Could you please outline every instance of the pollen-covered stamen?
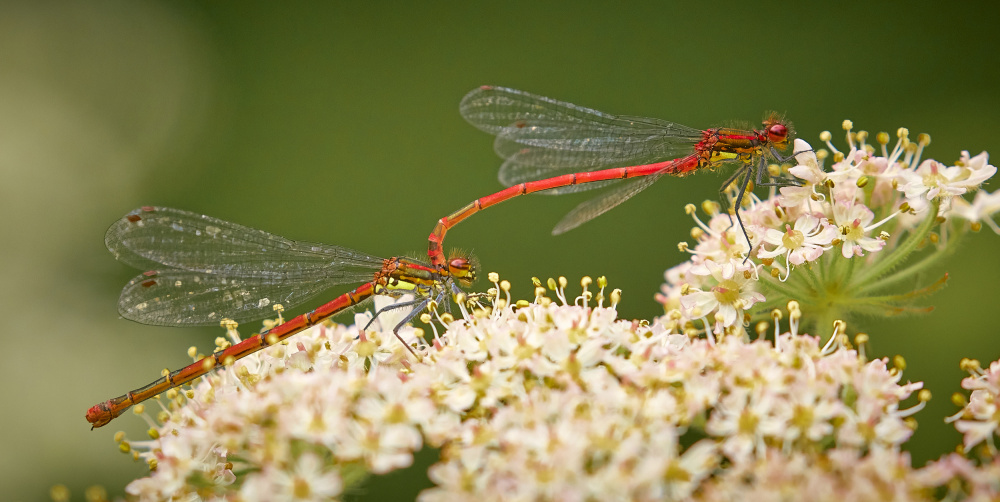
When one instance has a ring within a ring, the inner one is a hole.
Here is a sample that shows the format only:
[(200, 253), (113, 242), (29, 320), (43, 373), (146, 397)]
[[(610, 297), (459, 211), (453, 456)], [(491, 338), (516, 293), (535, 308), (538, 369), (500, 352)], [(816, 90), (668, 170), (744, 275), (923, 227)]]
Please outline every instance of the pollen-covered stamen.
[[(702, 222), (698, 216), (696, 206), (690, 203), (685, 205), (685, 212), (690, 215), (691, 215), (697, 226), (703, 230), (706, 233), (712, 236), (716, 236), (719, 234), (713, 230), (707, 225), (703, 222)], [(705, 207), (704, 203), (702, 207)]]
[(832, 133), (829, 131), (822, 131), (819, 136), (819, 139), (825, 143), (831, 152), (835, 153), (833, 154), (841, 153), (831, 141), (832, 139)]
[(846, 140), (851, 149), (853, 150), (856, 148), (855, 141), (854, 142), (855, 137), (851, 131), (853, 127), (853, 122), (850, 120), (843, 120), (842, 127), (845, 131)]

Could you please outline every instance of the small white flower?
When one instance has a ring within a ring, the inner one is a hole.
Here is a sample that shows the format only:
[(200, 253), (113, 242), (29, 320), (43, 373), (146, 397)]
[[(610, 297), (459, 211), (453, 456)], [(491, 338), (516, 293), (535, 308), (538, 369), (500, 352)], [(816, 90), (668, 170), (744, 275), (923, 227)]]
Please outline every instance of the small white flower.
[(320, 501), (327, 500), (340, 494), (342, 487), (340, 476), (336, 470), (327, 470), (319, 457), (312, 453), (303, 453), (298, 459), (291, 471), (273, 470), (271, 480), (274, 485), (272, 493), (274, 497), (269, 500), (308, 501)]
[(804, 214), (795, 220), (794, 226), (786, 224), (784, 232), (776, 229), (768, 229), (764, 236), (764, 242), (775, 246), (775, 248), (769, 251), (761, 247), (758, 253), (759, 258), (769, 258), (785, 254), (786, 263), (797, 265), (819, 258), (837, 236), (836, 229), (830, 225), (825, 219), (821, 219), (809, 214)]
[(867, 233), (875, 229), (879, 225), (870, 225), (874, 218), (874, 213), (868, 208), (861, 204), (847, 203), (849, 204), (835, 204), (833, 208), (834, 218), (842, 245), (842, 255), (846, 258), (864, 255), (863, 251), (875, 252), (881, 250), (885, 244), (883, 240), (867, 236)]
[(972, 223), (985, 222), (995, 233), (1000, 234), (1000, 226), (993, 220), (993, 216), (1000, 211), (1000, 190), (990, 193), (980, 189), (976, 194), (971, 205), (966, 199), (959, 197), (952, 198), (952, 205), (948, 215), (964, 219)]
[(713, 261), (707, 261), (703, 264), (693, 267), (691, 272), (698, 275), (711, 276), (716, 282), (708, 291), (693, 290), (681, 298), (682, 308), (686, 315), (692, 318), (699, 318), (715, 313), (717, 324), (722, 327), (735, 325), (737, 321), (742, 322), (743, 311), (764, 300), (764, 296), (753, 289), (753, 269), (742, 269), (731, 261), (719, 265)]
[(900, 185), (899, 189), (904, 193), (908, 203), (918, 211), (927, 205), (927, 201), (939, 197), (944, 197), (948, 198), (965, 193), (971, 189), (977, 187), (996, 173), (996, 168), (977, 160), (975, 165), (980, 168), (974, 169), (962, 166), (956, 166), (946, 167), (934, 160), (929, 159), (922, 162), (915, 170), (904, 170), (899, 173)]

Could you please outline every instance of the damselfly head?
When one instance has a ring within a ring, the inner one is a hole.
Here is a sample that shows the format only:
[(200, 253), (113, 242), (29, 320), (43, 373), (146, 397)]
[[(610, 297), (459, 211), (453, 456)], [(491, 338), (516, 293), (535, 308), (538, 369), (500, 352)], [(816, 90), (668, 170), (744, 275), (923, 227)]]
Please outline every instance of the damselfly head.
[(776, 148), (783, 150), (787, 148), (790, 138), (794, 135), (791, 123), (786, 120), (782, 116), (775, 112), (769, 112), (763, 121), (764, 128), (768, 141)]
[(478, 264), (474, 258), (462, 256), (454, 256), (449, 259), (447, 263), (449, 275), (460, 283), (464, 287), (470, 287), (475, 281)]

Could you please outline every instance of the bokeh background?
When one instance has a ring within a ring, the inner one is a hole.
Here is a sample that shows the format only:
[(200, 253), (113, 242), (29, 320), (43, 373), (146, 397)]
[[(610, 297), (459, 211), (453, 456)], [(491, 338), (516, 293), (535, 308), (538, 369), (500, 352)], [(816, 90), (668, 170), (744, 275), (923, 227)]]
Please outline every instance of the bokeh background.
[[(90, 3), (4, 2), (0, 7), (0, 261), (3, 351), (0, 367), (0, 499), (47, 500), (49, 486), (64, 482), (80, 500), (85, 486), (103, 483), (113, 495), (146, 470), (118, 452), (111, 436), (120, 428), (141, 439), (144, 423), (128, 416), (91, 433), (83, 415), (88, 406), (155, 379), (161, 368), (187, 365), (186, 347), (194, 343), (207, 350), (218, 330), (149, 328), (118, 319), (115, 306), (121, 286), (137, 272), (113, 261), (102, 245), (105, 228), (138, 205), (155, 204), (186, 208), (296, 238), (344, 245), (379, 255), (424, 255), (427, 235), (439, 217), (499, 188), (490, 137), (465, 124), (456, 109), (465, 92), (486, 83), (510, 86), (615, 113), (654, 116), (702, 128), (733, 120), (757, 121), (765, 109), (786, 112), (803, 138), (814, 142), (822, 130), (838, 131), (845, 117), (872, 133), (904, 126), (933, 135), (929, 156), (952, 162), (962, 150), (1000, 152), (1000, 10), (995, 3), (813, 4), (803, 9), (766, 2), (547, 3), (526, 1), (442, 3), (431, 2), (297, 3), (104, 0)], [(691, 228), (682, 205), (714, 197), (721, 177), (712, 174), (661, 182), (609, 214), (561, 237), (549, 235), (558, 219), (587, 196), (523, 197), (480, 214), (450, 232), (447, 244), (476, 253), (486, 271), (498, 271), (522, 298), (530, 294), (530, 277), (604, 275), (623, 292), (622, 317), (649, 319), (663, 312), (653, 300), (665, 269), (684, 259), (675, 246)], [(874, 320), (864, 326), (878, 355), (901, 354), (909, 361), (906, 378), (925, 381), (936, 397), (922, 413), (912, 449), (916, 464), (953, 449), (960, 439), (941, 419), (955, 410), (948, 397), (959, 388), (959, 359), (966, 356), (990, 361), (1000, 356), (995, 319), (1000, 237), (984, 229), (938, 273), (950, 273), (949, 287), (929, 300), (937, 309), (928, 316)], [(418, 488), (377, 479), (368, 495), (410, 499)]]

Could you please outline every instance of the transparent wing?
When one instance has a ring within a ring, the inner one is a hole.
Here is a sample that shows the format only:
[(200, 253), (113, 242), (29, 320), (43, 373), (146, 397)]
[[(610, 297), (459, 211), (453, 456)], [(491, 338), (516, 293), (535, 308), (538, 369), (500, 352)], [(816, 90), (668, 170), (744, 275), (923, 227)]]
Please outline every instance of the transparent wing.
[(213, 274), (184, 270), (168, 269), (161, 271), (150, 271), (135, 277), (124, 287), (119, 302), (119, 313), (127, 319), (149, 325), (174, 326), (218, 325), (222, 318), (228, 318), (243, 322), (274, 316), (273, 305), (279, 303), (289, 309), (299, 305), (337, 283), (327, 279), (320, 278), (311, 282), (301, 282), (291, 283), (287, 281), (272, 282), (265, 278), (237, 278), (223, 274)]
[(573, 229), (619, 205), (657, 181), (663, 174), (656, 174), (632, 179), (597, 197), (584, 202), (577, 206), (560, 221), (553, 230), (553, 235), (558, 235)]
[(286, 283), (294, 286), (319, 280), (326, 281), (330, 285), (368, 281), (382, 265), (382, 259), (342, 247), (291, 240), (263, 231), (212, 217), (172, 208), (147, 206), (130, 212), (109, 228), (105, 238), (106, 245), (118, 260), (140, 269), (158, 269), (166, 267), (206, 274), (217, 274), (231, 280), (262, 281), (273, 284)]
[[(510, 159), (516, 155), (518, 164), (555, 169), (575, 167), (576, 172), (649, 163), (689, 154), (702, 136), (702, 131), (659, 119), (613, 115), (577, 105), (508, 88), (484, 86), (469, 93), (461, 102), (460, 111), (464, 118), (478, 128), (497, 136), (494, 146), (501, 158)], [(551, 173), (538, 178), (552, 177)]]

